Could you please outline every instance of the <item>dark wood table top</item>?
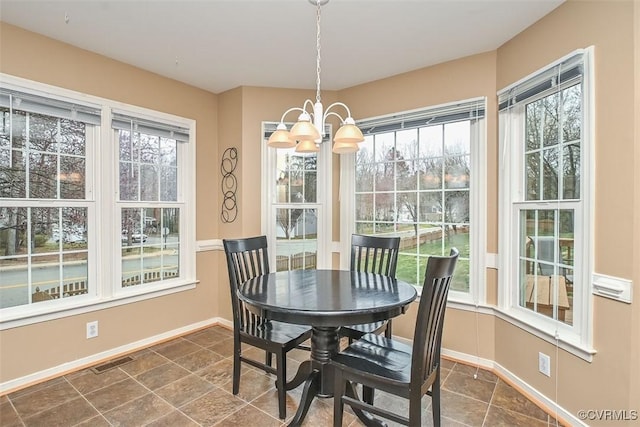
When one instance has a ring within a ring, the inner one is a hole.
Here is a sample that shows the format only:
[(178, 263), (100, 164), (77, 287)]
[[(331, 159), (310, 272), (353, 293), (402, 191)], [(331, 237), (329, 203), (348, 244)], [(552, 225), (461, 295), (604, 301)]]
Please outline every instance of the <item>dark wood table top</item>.
[(239, 288), (238, 295), (255, 313), (273, 320), (317, 326), (336, 327), (340, 326), (373, 322), (387, 319), (402, 314), (417, 295), (415, 287), (405, 282), (385, 276), (376, 274), (338, 270), (294, 270), (279, 272), (257, 277), (246, 282)]

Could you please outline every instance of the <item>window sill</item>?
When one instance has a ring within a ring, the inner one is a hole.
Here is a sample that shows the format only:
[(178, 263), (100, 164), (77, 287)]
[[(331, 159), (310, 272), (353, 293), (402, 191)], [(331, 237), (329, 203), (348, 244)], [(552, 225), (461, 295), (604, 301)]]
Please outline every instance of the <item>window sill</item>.
[(4, 316), (0, 317), (0, 331), (67, 317), (124, 305), (188, 290), (194, 289), (199, 280), (185, 280), (185, 281), (167, 288), (150, 290), (133, 294), (115, 296), (108, 299), (84, 299), (77, 301), (71, 301), (63, 306), (55, 307), (46, 307), (39, 310), (32, 309), (29, 314), (22, 313), (9, 316)]

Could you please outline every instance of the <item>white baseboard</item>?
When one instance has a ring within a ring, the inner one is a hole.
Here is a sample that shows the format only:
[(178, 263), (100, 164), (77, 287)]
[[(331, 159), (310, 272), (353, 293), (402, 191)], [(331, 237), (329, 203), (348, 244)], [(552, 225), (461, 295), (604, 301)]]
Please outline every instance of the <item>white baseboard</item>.
[(79, 359), (8, 381), (0, 384), (0, 395), (53, 378), (78, 370), (88, 367), (103, 361), (109, 360), (134, 351), (151, 346), (157, 343), (183, 335), (195, 330), (219, 324), (231, 329), (233, 328), (232, 322), (219, 318), (212, 318), (207, 320), (189, 325), (147, 338)]

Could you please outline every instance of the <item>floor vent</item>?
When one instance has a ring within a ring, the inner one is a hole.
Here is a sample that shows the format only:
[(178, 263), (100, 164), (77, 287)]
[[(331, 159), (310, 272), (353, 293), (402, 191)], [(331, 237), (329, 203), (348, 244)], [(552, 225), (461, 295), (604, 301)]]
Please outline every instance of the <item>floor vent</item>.
[(127, 356), (122, 358), (112, 361), (96, 366), (90, 369), (95, 373), (99, 374), (129, 362), (134, 360), (131, 356)]

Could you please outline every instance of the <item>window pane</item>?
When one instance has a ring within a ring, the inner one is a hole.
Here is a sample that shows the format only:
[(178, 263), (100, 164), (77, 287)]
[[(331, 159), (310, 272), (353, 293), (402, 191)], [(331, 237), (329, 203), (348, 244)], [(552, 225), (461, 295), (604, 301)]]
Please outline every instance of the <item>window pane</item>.
[(452, 156), (470, 153), (470, 121), (463, 121), (459, 122), (451, 123), (445, 125), (444, 128), (445, 143), (444, 145), (445, 155)]
[(419, 129), (419, 158), (431, 158), (443, 156), (443, 126), (427, 126)]
[(317, 241), (317, 218), (315, 209), (283, 209), (279, 208), (275, 210), (278, 227), (276, 238), (276, 271), (303, 269), (316, 269)]
[(576, 143), (564, 146), (563, 149), (563, 199), (567, 200), (570, 199), (580, 199), (580, 170), (581, 166), (580, 157), (580, 145)]
[(374, 137), (374, 144), (375, 162), (381, 162), (395, 159), (394, 137), (394, 133), (385, 133), (381, 134), (376, 134)]
[(85, 159), (80, 157), (60, 156), (60, 173), (59, 177), (60, 181), (60, 197), (63, 199), (85, 199)]
[(525, 177), (526, 200), (539, 200), (540, 192), (539, 185), (540, 187), (540, 152), (538, 151), (527, 154), (525, 158), (525, 168), (526, 166)]
[(140, 196), (140, 200), (147, 201), (158, 201), (158, 191), (159, 179), (158, 170), (155, 165), (151, 165), (141, 164), (141, 179)]
[(425, 158), (427, 159), (422, 159), (418, 162), (420, 170), (420, 189), (439, 189), (442, 187), (443, 167), (443, 162), (442, 158)]
[(57, 173), (57, 156), (48, 154), (31, 153), (29, 157), (29, 198), (47, 198), (52, 199), (57, 198), (57, 183), (56, 179)]
[(557, 200), (558, 198), (559, 163), (559, 151), (557, 147), (543, 150), (543, 200)]
[(58, 152), (58, 140), (60, 137), (58, 125), (59, 121), (57, 118), (32, 113), (28, 113), (28, 126), (29, 130), (28, 139), (28, 146), (29, 150), (56, 153)]
[(562, 99), (563, 139), (566, 142), (579, 141), (581, 138), (582, 116), (582, 96), (581, 85), (578, 84), (566, 89), (562, 93)]
[(131, 162), (120, 162), (120, 170), (119, 177), (120, 187), (119, 185), (120, 200), (138, 200), (138, 167)]
[(445, 158), (445, 188), (469, 188), (470, 172), (470, 156), (456, 156), (454, 157), (449, 157)]
[[(521, 210), (521, 226), (522, 234), (519, 241), (523, 242), (520, 259), (521, 276), (520, 289), (520, 305), (544, 315), (571, 325), (573, 321), (573, 271), (570, 267), (573, 263), (573, 239), (574, 227), (572, 210)], [(560, 237), (556, 233), (556, 229), (560, 231)]]

